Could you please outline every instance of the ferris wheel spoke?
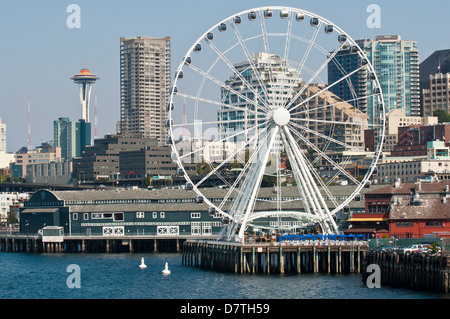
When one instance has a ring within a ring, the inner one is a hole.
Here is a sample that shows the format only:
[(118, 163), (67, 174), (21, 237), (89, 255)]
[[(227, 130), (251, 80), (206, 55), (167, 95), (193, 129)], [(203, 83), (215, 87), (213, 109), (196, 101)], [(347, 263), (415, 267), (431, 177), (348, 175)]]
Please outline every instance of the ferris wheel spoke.
[(265, 107), (267, 110), (268, 108), (267, 101), (261, 97), (259, 93), (242, 75), (223, 53), (216, 47), (212, 41), (208, 40), (207, 39), (207, 43), (213, 50), (218, 56), (234, 73), (245, 85), (254, 95), (256, 99), (260, 101)]
[[(240, 153), (245, 150), (246, 147), (258, 138), (259, 138), (259, 135), (256, 135), (247, 141), (243, 142), (241, 147), (238, 148), (230, 155), (217, 166), (212, 170), (202, 179), (194, 186), (197, 187), (197, 188), (212, 175), (217, 173), (217, 171), (223, 167), (226, 164), (233, 159)], [(266, 127), (260, 134), (263, 134), (266, 130), (267, 132), (267, 128)]]
[[(252, 194), (256, 194), (253, 191), (257, 188), (256, 195), (259, 192), (260, 182), (258, 183), (259, 176), (263, 174), (273, 142), (275, 135), (277, 129), (278, 131), (278, 126), (274, 126), (267, 135), (264, 143), (260, 143), (258, 149), (255, 153), (257, 154), (257, 158), (249, 164), (246, 176), (240, 188), (240, 192), (236, 197), (230, 210), (234, 217), (236, 223), (240, 223), (242, 220), (247, 208), (249, 207), (249, 203), (252, 199)], [(237, 228), (237, 224), (232, 227)], [(233, 229), (229, 230), (233, 232)], [(267, 141), (271, 142), (266, 143)]]
[(333, 194), (330, 192), (329, 188), (325, 184), (320, 176), (317, 172), (317, 171), (313, 166), (314, 163), (307, 161), (308, 168), (320, 185), (321, 187), (320, 189), (324, 191), (328, 197), (333, 203), (336, 207), (340, 205), (336, 202), (336, 201)]
[[(291, 146), (288, 142), (283, 131), (281, 133), (283, 143), (289, 159), (292, 169), (294, 177), (298, 191), (306, 212), (310, 214), (312, 213), (312, 209), (310, 206), (309, 200), (312, 198), (307, 188), (296, 159), (293, 153)], [(314, 210), (315, 212), (315, 206), (313, 202)]]
[[(302, 87), (293, 98), (292, 101), (296, 101), (298, 98), (318, 76), (323, 70), (334, 58), (341, 49), (344, 48), (345, 44), (346, 43), (342, 43), (341, 46), (330, 55), (328, 57), (326, 60), (319, 68)], [(285, 108), (289, 108), (290, 104), (288, 104)]]
[(260, 143), (258, 143), (254, 151), (249, 158), (248, 162), (244, 164), (243, 168), (237, 177), (233, 184), (228, 191), (226, 195), (219, 206), (219, 209), (222, 209), (224, 205), (227, 201), (229, 197), (236, 190), (239, 194), (243, 195), (241, 190), (236, 188), (238, 187), (237, 186), (241, 180), (247, 173), (248, 170), (252, 164), (256, 160), (259, 155), (259, 153), (264, 146), (269, 136), (268, 134), (265, 134)]
[(316, 131), (304, 126), (300, 125), (296, 123), (292, 122), (291, 125), (308, 133), (310, 133), (331, 142), (342, 146), (349, 150), (354, 151), (362, 152), (364, 150), (363, 149), (347, 144), (334, 138)]
[[(259, 13), (261, 29), (261, 34), (263, 39), (264, 49), (265, 53), (270, 54), (270, 49), (267, 31), (266, 28), (265, 19), (263, 10), (260, 10), (260, 15)], [(268, 62), (269, 64), (269, 70), (268, 72), (271, 83), (274, 83), (274, 79), (272, 69), (271, 62), (270, 58)]]
[[(235, 106), (231, 104), (227, 104), (196, 96), (189, 95), (184, 93), (177, 93), (177, 97), (178, 96), (192, 100), (196, 102), (202, 102), (210, 104), (219, 106), (225, 108), (229, 108), (238, 111), (244, 111), (243, 109)], [(247, 108), (246, 111), (255, 114), (264, 115), (265, 113), (253, 110)]]
[(223, 82), (214, 77), (208, 73), (203, 71), (200, 69), (190, 64), (189, 67), (193, 70), (220, 86), (222, 88), (236, 95), (247, 102), (252, 105), (254, 104), (254, 101), (252, 101), (242, 94)]
[[(319, 44), (316, 41), (313, 45), (317, 50), (321, 52), (325, 55), (327, 56), (329, 55), (329, 51), (324, 48)], [(340, 62), (335, 59), (334, 59), (332, 60), (331, 60), (338, 68), (342, 73), (343, 75), (347, 74), (347, 73), (344, 68), (340, 63)], [(291, 34), (291, 37), (296, 40), (307, 43), (309, 40), (295, 34)], [(351, 92), (353, 96), (357, 96), (356, 92), (353, 85), (351, 81), (347, 78), (346, 81), (348, 84)], [(298, 63), (294, 61), (290, 61), (291, 64), (295, 66), (300, 67), (300, 63)], [(304, 65), (305, 70), (307, 70), (310, 74), (314, 74), (305, 66)], [(321, 83), (325, 83), (320, 78), (319, 76), (318, 78)]]
[[(224, 235), (229, 240), (233, 239), (238, 227), (246, 227), (241, 222), (247, 206), (250, 199), (249, 195), (255, 187), (258, 187), (257, 195), (259, 192), (259, 185), (255, 185), (255, 180), (257, 172), (260, 167), (265, 166), (266, 158), (265, 161), (260, 159), (261, 156), (265, 157), (269, 153), (271, 146), (267, 147), (266, 142), (273, 137), (273, 128), (258, 145), (255, 151), (250, 158), (249, 162), (244, 167), (238, 178), (233, 184), (234, 188), (245, 174), (245, 178), (236, 196), (230, 209), (232, 223), (221, 231), (219, 238), (223, 238)], [(233, 189), (230, 189), (226, 196), (228, 196), (232, 193)], [(224, 199), (220, 207), (225, 203)]]
[[(312, 37), (308, 42), (308, 46), (306, 51), (303, 56), (298, 70), (297, 75), (294, 81), (294, 83), (298, 81), (302, 75), (302, 72), (305, 65), (307, 59), (308, 59), (310, 52), (316, 41), (317, 35), (318, 37), (319, 30), (322, 24), (322, 22), (320, 21), (314, 32)], [(289, 108), (290, 103), (284, 108)]]
[(331, 104), (327, 104), (323, 106), (320, 106), (311, 108), (307, 108), (301, 111), (291, 113), (291, 117), (302, 114), (316, 111), (321, 110), (338, 105), (342, 104), (347, 103), (353, 102), (376, 96), (376, 94), (370, 94), (372, 95), (368, 95), (343, 101), (336, 102)]
[(241, 242), (243, 239), (245, 230), (247, 225), (247, 221), (251, 212), (254, 208), (255, 202), (260, 189), (262, 180), (269, 157), (272, 148), (279, 130), (279, 126), (275, 126), (270, 133), (270, 140), (267, 147), (263, 153), (263, 157), (261, 162), (256, 162), (254, 173), (249, 180), (248, 186), (251, 191), (249, 198), (245, 191), (244, 199), (244, 207), (243, 216), (239, 219), (241, 226), (238, 234), (238, 238)]
[(328, 162), (333, 166), (335, 167), (355, 184), (359, 186), (361, 183), (357, 180), (350, 174), (346, 171), (337, 163), (333, 160), (316, 146), (312, 143), (306, 138), (300, 134), (294, 129), (291, 128), (291, 131), (301, 139), (301, 140), (315, 151), (317, 152), (319, 156), (320, 156)]
[(284, 53), (283, 60), (287, 62), (288, 58), (290, 50), (290, 45), (292, 37), (292, 33), (293, 19), (294, 16), (291, 12), (289, 16), (287, 31), (286, 33), (286, 37), (285, 48)]
[(295, 121), (312, 122), (330, 124), (340, 125), (353, 126), (372, 127), (380, 127), (383, 125), (379, 124), (374, 124), (359, 122), (349, 122), (330, 120), (323, 120), (304, 118), (296, 118), (298, 117), (292, 119)]
[(245, 119), (238, 119), (236, 120), (221, 120), (204, 122), (199, 120), (195, 122), (192, 122), (184, 123), (170, 125), (175, 128), (177, 127), (194, 126), (202, 125), (219, 124), (237, 123), (241, 123), (245, 121)]
[(312, 202), (314, 202), (317, 209), (317, 215), (321, 217), (324, 223), (325, 228), (327, 233), (334, 232), (338, 232), (338, 228), (334, 221), (322, 195), (306, 163), (306, 160), (297, 147), (296, 148), (295, 140), (290, 132), (288, 127), (284, 125), (283, 129), (287, 139), (288, 144), (290, 145), (293, 151), (295, 157), (298, 163), (309, 188), (312, 196)]
[(322, 21), (320, 21), (314, 32), (313, 36), (309, 42), (308, 47), (302, 59), (301, 64), (300, 73), (303, 69), (304, 64), (305, 66), (306, 61), (309, 56), (311, 50), (315, 42), (322, 24)]
[[(366, 64), (360, 67), (347, 74), (343, 77), (331, 84), (320, 90), (308, 98), (304, 100), (293, 108), (289, 110), (291, 111), (305, 104), (305, 103), (319, 95), (328, 90), (339, 83), (348, 78), (355, 73), (359, 72), (360, 71), (365, 68), (366, 68)], [(289, 109), (289, 108), (294, 102), (294, 100), (292, 100), (288, 105), (286, 108)]]
[(270, 53), (269, 41), (268, 40), (266, 28), (265, 22), (265, 18), (263, 12), (263, 10), (260, 10), (260, 15), (259, 13), (261, 29), (261, 33), (263, 40), (264, 45), (264, 49), (266, 53)]
[(263, 91), (267, 99), (269, 96), (267, 89), (261, 78), (260, 72), (259, 72), (254, 64), (253, 59), (253, 58), (249, 52), (244, 40), (243, 39), (241, 35), (237, 26), (233, 23), (230, 25), (232, 25), (234, 32), (238, 40), (240, 45), (243, 50), (247, 60), (260, 86)]
[[(330, 51), (326, 49), (316, 42), (312, 44), (315, 48), (326, 56), (328, 56)], [(344, 68), (340, 63), (338, 60), (334, 59), (332, 60), (331, 60), (338, 68), (342, 73), (344, 75), (347, 73)], [(309, 40), (295, 34), (290, 35), (292, 38), (302, 42), (309, 42)], [(353, 86), (349, 89), (351, 89), (354, 96), (356, 96), (355, 90), (354, 90)], [(300, 66), (300, 64), (295, 62), (296, 61), (291, 61), (292, 64)], [(345, 42), (343, 43), (348, 43), (348, 40)], [(312, 71), (308, 73), (312, 74)], [(323, 81), (320, 82), (324, 83)]]
[[(265, 122), (259, 124), (255, 126), (240, 131), (236, 133), (235, 134), (229, 135), (217, 141), (214, 141), (214, 143), (222, 143), (228, 140), (236, 137), (240, 135), (245, 134), (257, 129), (262, 126), (266, 125), (269, 121), (265, 121)], [(206, 144), (208, 145), (198, 148), (197, 148), (193, 151), (179, 156), (180, 159), (187, 157), (202, 151), (203, 150), (211, 147), (211, 144)]]
[(283, 131), (283, 141), (289, 155), (289, 158), (293, 165), (294, 171), (295, 172), (294, 176), (298, 185), (299, 185), (304, 197), (305, 202), (309, 207), (305, 207), (308, 212), (317, 215), (321, 216), (321, 211), (320, 206), (317, 200), (314, 195), (314, 191), (312, 187), (311, 183), (308, 182), (308, 177), (306, 176), (306, 172), (302, 166), (302, 160), (301, 156), (296, 151), (296, 145), (289, 141), (286, 135)]

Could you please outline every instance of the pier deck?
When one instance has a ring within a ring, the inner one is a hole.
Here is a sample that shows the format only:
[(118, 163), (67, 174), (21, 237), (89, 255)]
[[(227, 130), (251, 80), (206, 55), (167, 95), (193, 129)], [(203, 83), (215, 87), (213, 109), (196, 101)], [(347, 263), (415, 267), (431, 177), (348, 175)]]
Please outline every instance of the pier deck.
[[(22, 252), (39, 253), (86, 252), (162, 252), (180, 252), (182, 244), (187, 240), (197, 238), (201, 236), (189, 235), (176, 236), (150, 235), (116, 236), (92, 236), (80, 235), (64, 236), (56, 240), (47, 241), (42, 236), (34, 235), (0, 234), (0, 252)], [(212, 240), (217, 236), (203, 236), (200, 238)]]
[(368, 249), (366, 242), (318, 243), (295, 243), (291, 244), (279, 243), (252, 243), (244, 244), (202, 240), (188, 240), (183, 243), (182, 258), (183, 266), (196, 267), (217, 271), (240, 273), (276, 273), (280, 274), (289, 273), (345, 273), (360, 272), (363, 260)]

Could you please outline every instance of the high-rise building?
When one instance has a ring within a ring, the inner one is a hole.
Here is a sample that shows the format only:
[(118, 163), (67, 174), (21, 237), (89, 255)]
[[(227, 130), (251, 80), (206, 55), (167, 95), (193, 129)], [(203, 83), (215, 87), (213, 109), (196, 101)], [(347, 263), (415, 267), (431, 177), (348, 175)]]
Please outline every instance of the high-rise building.
[(171, 46), (170, 37), (160, 38), (141, 37), (133, 38), (120, 37), (120, 76), (121, 98), (120, 105), (121, 111), (118, 131), (121, 133), (139, 133), (148, 138), (157, 138), (160, 144), (164, 144), (167, 133), (164, 125), (166, 118), (166, 106), (171, 84)]
[(448, 113), (450, 112), (450, 50), (442, 50), (436, 51), (423, 61), (420, 65), (420, 83), (422, 107), (422, 114), (426, 116), (432, 116), (434, 112), (439, 109), (443, 110)]
[(429, 89), (422, 89), (422, 98), (423, 114), (426, 116), (432, 116), (436, 110), (440, 109), (446, 111), (444, 112), (450, 113), (450, 73), (438, 73), (429, 76)]
[(82, 119), (78, 121), (70, 121), (69, 118), (60, 118), (54, 122), (53, 131), (53, 138), (54, 147), (61, 147), (61, 157), (68, 159), (82, 156), (82, 153), (87, 145), (91, 145), (91, 124)]
[[(407, 116), (420, 116), (420, 95), (419, 66), (417, 41), (403, 41), (399, 35), (393, 36), (378, 36), (374, 39), (363, 39), (356, 41), (365, 53), (368, 59), (373, 66), (380, 82), (383, 95), (386, 113), (396, 109), (404, 109)], [(367, 70), (365, 68), (348, 81), (343, 81), (329, 89), (334, 93), (369, 115), (372, 123), (377, 104), (376, 100), (372, 94), (374, 88), (372, 82), (367, 80), (368, 76)], [(330, 62), (328, 66), (328, 80), (329, 84), (333, 83), (350, 71), (355, 70), (355, 66), (359, 61), (358, 53), (353, 53), (348, 49), (344, 49), (337, 54), (334, 61)]]
[(445, 50), (439, 50), (434, 52), (429, 56), (419, 65), (420, 73), (420, 84), (421, 90), (429, 88), (430, 76), (439, 73), (445, 74), (450, 72), (450, 48)]
[(6, 124), (1, 122), (3, 121), (2, 120), (0, 116), (0, 153), (6, 153), (6, 140), (7, 136), (6, 135)]

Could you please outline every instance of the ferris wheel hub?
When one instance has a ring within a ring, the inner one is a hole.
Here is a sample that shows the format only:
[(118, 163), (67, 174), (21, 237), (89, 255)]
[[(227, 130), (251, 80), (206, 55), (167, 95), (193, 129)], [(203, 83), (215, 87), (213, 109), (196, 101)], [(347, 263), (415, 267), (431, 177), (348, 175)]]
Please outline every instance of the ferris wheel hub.
[(279, 126), (283, 126), (289, 123), (290, 119), (290, 115), (289, 111), (285, 108), (282, 107), (277, 109), (273, 112), (273, 119), (275, 123)]

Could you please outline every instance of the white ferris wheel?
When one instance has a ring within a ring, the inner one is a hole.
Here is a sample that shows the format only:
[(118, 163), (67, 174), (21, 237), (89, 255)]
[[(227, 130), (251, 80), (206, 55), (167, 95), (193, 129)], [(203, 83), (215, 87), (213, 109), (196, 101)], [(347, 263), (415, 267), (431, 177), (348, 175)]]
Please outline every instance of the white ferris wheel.
[[(385, 113), (381, 88), (374, 68), (360, 46), (346, 33), (335, 24), (316, 14), (295, 8), (279, 7), (261, 7), (237, 13), (217, 23), (198, 38), (185, 55), (176, 72), (167, 107), (168, 142), (172, 148), (172, 160), (178, 164), (177, 173), (187, 179), (186, 188), (195, 192), (197, 201), (209, 205), (208, 212), (218, 218), (223, 224), (219, 240), (244, 242), (245, 233), (251, 230), (288, 231), (316, 224), (323, 234), (339, 234), (334, 215), (348, 209), (351, 200), (359, 200), (362, 188), (369, 185), (381, 152), (385, 129), (384, 123)], [(204, 189), (222, 184), (227, 191), (220, 201), (208, 199)], [(344, 197), (335, 195), (338, 183), (352, 185), (351, 193)], [(364, 131), (372, 132), (373, 145), (369, 151), (364, 146)], [(355, 163), (355, 158), (370, 158), (363, 172)]]

